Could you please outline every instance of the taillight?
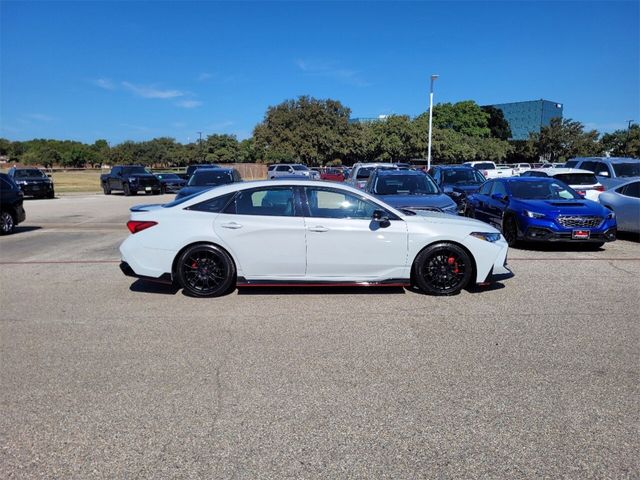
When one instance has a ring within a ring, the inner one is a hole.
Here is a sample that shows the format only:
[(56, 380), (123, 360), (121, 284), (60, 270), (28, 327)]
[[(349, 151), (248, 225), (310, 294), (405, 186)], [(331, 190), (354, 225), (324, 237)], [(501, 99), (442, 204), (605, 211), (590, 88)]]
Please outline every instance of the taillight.
[(127, 221), (127, 226), (131, 233), (134, 234), (151, 227), (158, 224), (154, 221)]
[(603, 185), (599, 185), (595, 187), (595, 190), (602, 192), (605, 191), (605, 187)]
[(483, 170), (482, 172), (483, 176), (487, 177), (488, 173), (488, 172), (487, 170)]

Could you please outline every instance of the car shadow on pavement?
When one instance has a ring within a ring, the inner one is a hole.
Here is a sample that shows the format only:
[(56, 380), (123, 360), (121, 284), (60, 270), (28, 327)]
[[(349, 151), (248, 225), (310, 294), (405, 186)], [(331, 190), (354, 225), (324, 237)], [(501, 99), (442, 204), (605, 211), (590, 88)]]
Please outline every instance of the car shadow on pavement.
[(25, 233), (27, 232), (34, 231), (42, 229), (42, 227), (40, 226), (16, 226), (13, 235), (21, 233)]
[(632, 241), (633, 242), (640, 243), (640, 233), (624, 232), (618, 232), (616, 237), (620, 240)]
[(556, 252), (597, 252), (604, 251), (606, 244), (602, 247), (596, 247), (592, 244), (586, 243), (582, 244), (578, 243), (560, 242), (556, 242), (538, 243), (533, 242), (529, 243), (520, 243), (515, 247), (510, 247), (510, 252), (519, 251), (533, 251)]
[(139, 279), (132, 283), (130, 287), (130, 291), (138, 293), (150, 293), (154, 294), (175, 295), (179, 290), (178, 286), (155, 282), (147, 281)]
[[(464, 288), (465, 291), (472, 294), (485, 293), (491, 291), (499, 290), (505, 288), (505, 285), (499, 282), (495, 282), (488, 285), (483, 285), (471, 284)], [(411, 286), (406, 288), (407, 291), (420, 295), (429, 296), (434, 296), (425, 292), (424, 292), (415, 286)], [(453, 294), (447, 296), (457, 296), (460, 292)]]
[(241, 287), (237, 289), (238, 295), (319, 295), (323, 294), (350, 295), (358, 294), (362, 295), (381, 294), (405, 294), (404, 288), (400, 287), (369, 287), (363, 286), (361, 287), (356, 286), (352, 287)]

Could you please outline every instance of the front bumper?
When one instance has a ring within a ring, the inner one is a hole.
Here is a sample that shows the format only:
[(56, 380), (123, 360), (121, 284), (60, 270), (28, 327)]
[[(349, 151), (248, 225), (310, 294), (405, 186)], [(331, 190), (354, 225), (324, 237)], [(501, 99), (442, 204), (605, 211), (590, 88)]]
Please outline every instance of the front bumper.
[[(596, 227), (561, 227), (555, 221), (547, 219), (536, 219), (523, 216), (519, 217), (519, 238), (526, 241), (543, 242), (561, 242), (584, 243), (595, 243), (616, 241), (617, 232), (617, 225), (615, 219), (604, 219), (601, 224)], [(589, 239), (575, 239), (571, 237), (574, 230), (587, 230), (591, 233)]]
[(172, 184), (168, 183), (163, 185), (163, 188), (165, 192), (170, 192), (175, 193), (182, 189), (185, 185), (177, 184)]
[(44, 196), (54, 191), (53, 183), (43, 183), (38, 183), (18, 184), (21, 190), (25, 196)]

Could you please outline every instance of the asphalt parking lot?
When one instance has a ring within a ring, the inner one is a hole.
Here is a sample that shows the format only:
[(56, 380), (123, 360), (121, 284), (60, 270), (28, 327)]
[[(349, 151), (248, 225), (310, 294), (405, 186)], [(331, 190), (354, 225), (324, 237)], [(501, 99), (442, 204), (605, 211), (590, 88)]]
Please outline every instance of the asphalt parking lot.
[(596, 252), (567, 247), (510, 250), (509, 263), (516, 277), (492, 288), (467, 291), (452, 297), (431, 297), (400, 289), (279, 290), (269, 289), (242, 291), (217, 299), (193, 299), (171, 288), (137, 281), (120, 274), (118, 244), (127, 237), (128, 206), (172, 198), (88, 195), (25, 201), (27, 220), (14, 235), (0, 238), (0, 258), (2, 441), (0, 472), (2, 478), (565, 478), (638, 478), (640, 311), (640, 243), (621, 239)]

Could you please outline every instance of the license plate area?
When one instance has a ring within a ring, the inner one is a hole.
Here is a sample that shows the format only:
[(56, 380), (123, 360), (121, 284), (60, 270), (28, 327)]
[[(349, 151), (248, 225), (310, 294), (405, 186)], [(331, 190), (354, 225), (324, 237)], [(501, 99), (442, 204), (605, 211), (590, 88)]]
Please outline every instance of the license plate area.
[(146, 186), (148, 187), (145, 187), (145, 191), (151, 191), (152, 188), (150, 186)]
[(589, 239), (590, 237), (590, 231), (588, 230), (581, 229), (579, 230), (573, 230), (572, 233), (572, 239), (581, 240)]

